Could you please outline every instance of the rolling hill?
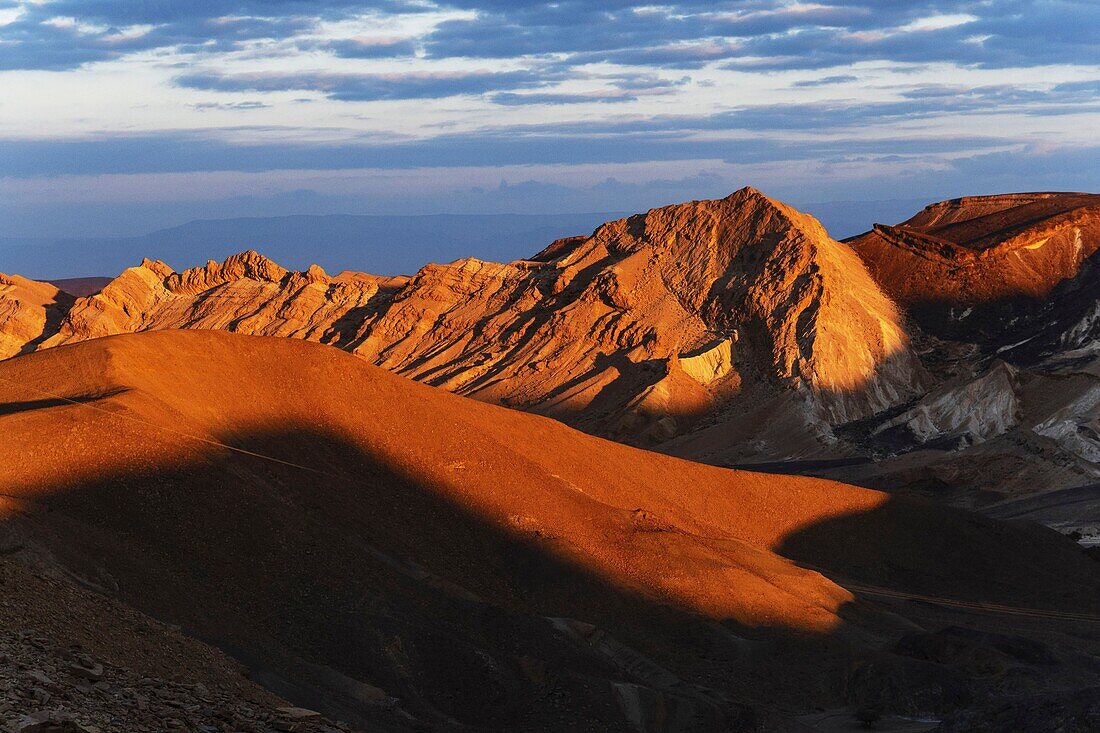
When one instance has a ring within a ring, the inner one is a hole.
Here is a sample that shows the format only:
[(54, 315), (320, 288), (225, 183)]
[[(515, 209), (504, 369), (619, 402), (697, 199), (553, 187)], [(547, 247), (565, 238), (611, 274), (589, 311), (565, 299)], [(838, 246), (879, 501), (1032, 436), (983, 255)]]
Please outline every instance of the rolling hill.
[[(60, 573), (223, 648), (250, 667), (254, 678), (284, 697), (357, 725), (398, 730), (411, 724), (517, 730), (657, 730), (770, 729), (817, 705), (856, 704), (867, 693), (850, 660), (886, 656), (912, 679), (884, 704), (887, 710), (954, 709), (942, 686), (957, 672), (890, 651), (901, 638), (937, 633), (950, 607), (928, 614), (907, 604), (860, 595), (869, 585), (897, 592), (1041, 608), (1068, 615), (1060, 637), (1040, 642), (1062, 665), (1035, 689), (1090, 680), (1078, 657), (1090, 644), (1071, 619), (1098, 610), (1097, 565), (1059, 535), (1036, 527), (1017, 527), (833, 482), (730, 471), (645, 452), (578, 433), (553, 420), (483, 404), (412, 382), (321, 344), (207, 331), (162, 331), (92, 340), (18, 357), (0, 364), (0, 424), (12, 448), (3, 454), (5, 532), (18, 540), (23, 561)], [(987, 694), (988, 680), (963, 676), (972, 703)]]

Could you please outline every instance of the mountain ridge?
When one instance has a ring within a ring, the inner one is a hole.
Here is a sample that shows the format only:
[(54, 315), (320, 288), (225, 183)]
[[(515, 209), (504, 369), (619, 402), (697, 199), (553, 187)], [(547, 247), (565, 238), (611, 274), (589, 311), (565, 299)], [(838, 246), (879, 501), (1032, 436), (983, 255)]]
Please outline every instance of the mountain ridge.
[(679, 433), (728, 394), (756, 382), (805, 389), (809, 420), (827, 426), (876, 412), (915, 395), (924, 380), (896, 308), (881, 294), (847, 246), (832, 240), (816, 220), (747, 187), (723, 199), (673, 205), (600, 225), (590, 237), (561, 240), (530, 259), (501, 264), (468, 258), (445, 265), (428, 265), (409, 279), (345, 273), (333, 278), (317, 267), (293, 274), (253, 251), (179, 273), (154, 260), (128, 270), (94, 296), (78, 300), (44, 346), (147, 328), (224, 328), (250, 333), (301, 337), (337, 345), (396, 372), (467, 395), (555, 415), (598, 432), (660, 441)]
[[(806, 470), (874, 487), (916, 492), (973, 507), (1009, 499), (1035, 487), (1066, 488), (1100, 482), (1100, 443), (1091, 437), (1098, 414), (1090, 396), (1100, 349), (1095, 253), (1100, 237), (1095, 195), (1047, 193), (968, 197), (930, 205), (900, 225), (878, 228), (844, 243), (830, 239), (816, 220), (749, 187), (723, 198), (662, 207), (600, 225), (591, 235), (559, 239), (528, 258), (500, 264), (470, 257), (426, 266), (410, 277), (385, 277), (346, 271), (332, 277), (319, 266), (293, 272), (252, 251), (178, 273), (156, 260), (128, 269), (96, 295), (48, 307), (10, 289), (0, 297), (8, 322), (7, 354), (112, 334), (150, 329), (201, 328), (308, 339), (342, 348), (391, 371), (477, 399), (555, 417), (587, 432), (721, 465), (823, 466)], [(924, 257), (926, 245), (964, 253), (958, 262)], [(912, 238), (916, 250), (887, 243), (887, 230)], [(906, 294), (907, 287), (939, 301), (930, 305)], [(963, 412), (990, 419), (980, 427)]]

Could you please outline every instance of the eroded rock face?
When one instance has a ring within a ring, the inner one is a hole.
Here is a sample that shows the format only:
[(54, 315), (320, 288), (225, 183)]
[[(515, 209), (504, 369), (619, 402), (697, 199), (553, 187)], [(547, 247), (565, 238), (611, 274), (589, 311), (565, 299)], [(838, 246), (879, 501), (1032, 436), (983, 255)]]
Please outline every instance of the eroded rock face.
[(805, 395), (806, 421), (830, 425), (869, 415), (922, 393), (926, 382), (894, 305), (882, 294), (850, 247), (830, 239), (816, 220), (746, 187), (724, 199), (669, 206), (600, 226), (591, 236), (557, 241), (531, 260), (500, 264), (467, 259), (444, 265), (428, 265), (408, 280), (346, 273), (334, 279), (315, 266), (303, 273), (289, 272), (252, 251), (180, 273), (150, 260), (127, 271), (96, 295), (78, 300), (45, 347), (123, 332), (175, 328), (214, 329), (315, 340), (341, 347), (395, 372), (469, 396), (557, 416), (586, 429), (631, 440), (658, 441), (677, 435), (731, 396), (749, 388), (796, 389)]
[(965, 307), (1023, 295), (1040, 297), (1049, 293), (1059, 282), (1075, 276), (1081, 263), (1100, 247), (1100, 195), (1036, 193), (968, 197), (932, 204), (912, 218), (896, 226), (875, 225), (874, 229), (849, 241), (887, 293), (901, 304), (945, 303)]
[(33, 350), (36, 342), (56, 326), (61, 313), (72, 304), (73, 298), (52, 285), (27, 279), (17, 275), (6, 275), (0, 272), (0, 358), (8, 358), (29, 349)]
[(363, 308), (392, 279), (364, 276), (331, 278), (315, 266), (301, 273), (287, 271), (255, 252), (246, 252), (229, 258), (221, 264), (210, 262), (206, 266), (176, 273), (162, 262), (145, 260), (140, 266), (128, 269), (94, 296), (77, 299), (56, 333), (42, 345), (46, 347), (114, 334), (148, 330), (191, 328), (227, 330), (251, 334), (292, 337), (320, 341), (341, 342), (339, 329), (345, 326), (342, 320), (351, 310)]
[[(906, 409), (836, 431), (858, 452), (876, 457), (875, 464), (820, 473), (879, 487), (931, 492), (962, 504), (982, 506), (1033, 494), (1090, 485), (1100, 478), (1100, 195), (1037, 193), (963, 198), (932, 205), (895, 227), (881, 227), (849, 241), (882, 287), (904, 307), (915, 345), (938, 386)], [(1100, 534), (1100, 525), (1091, 522), (1073, 526), (1091, 537)]]

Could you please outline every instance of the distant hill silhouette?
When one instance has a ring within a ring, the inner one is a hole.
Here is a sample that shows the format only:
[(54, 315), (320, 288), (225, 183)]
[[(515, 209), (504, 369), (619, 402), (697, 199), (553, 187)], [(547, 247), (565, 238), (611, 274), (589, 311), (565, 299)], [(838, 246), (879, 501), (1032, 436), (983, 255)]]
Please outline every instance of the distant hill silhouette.
[[(501, 262), (523, 258), (559, 237), (590, 234), (601, 223), (621, 217), (627, 212), (598, 212), (594, 213), (538, 214), (335, 215), (299, 215), (198, 220), (135, 237), (29, 238), (0, 237), (0, 272), (16, 272), (38, 279), (81, 278), (92, 276), (111, 276), (145, 258), (162, 260), (179, 270), (249, 249), (257, 249), (288, 267), (302, 270), (314, 262), (333, 272), (349, 269), (388, 275), (413, 273), (428, 262), (448, 262), (465, 256)], [(810, 204), (801, 207), (819, 219), (834, 239), (866, 232), (874, 222), (901, 220), (925, 203), (921, 200), (894, 200), (886, 201), (846, 201)]]
[(351, 269), (383, 274), (410, 274), (429, 262), (448, 262), (468, 255), (492, 261), (508, 261), (529, 255), (558, 237), (591, 233), (600, 223), (620, 216), (616, 213), (538, 215), (514, 214), (484, 215), (447, 214), (418, 216), (296, 215), (283, 217), (199, 220), (137, 237), (119, 238), (37, 239), (0, 238), (0, 271), (25, 273), (30, 277), (49, 279), (112, 275), (146, 258), (160, 259), (177, 268), (193, 266), (251, 248), (259, 249), (290, 267), (303, 269), (314, 262), (333, 271)]

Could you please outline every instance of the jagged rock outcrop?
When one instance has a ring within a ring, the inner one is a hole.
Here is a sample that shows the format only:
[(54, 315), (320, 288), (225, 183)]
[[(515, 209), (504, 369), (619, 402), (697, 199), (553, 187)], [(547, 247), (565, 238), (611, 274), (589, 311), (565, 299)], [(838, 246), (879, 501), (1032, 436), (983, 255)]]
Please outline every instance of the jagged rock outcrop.
[(33, 350), (37, 342), (55, 328), (62, 313), (72, 305), (73, 298), (49, 283), (35, 281), (16, 275), (6, 275), (0, 272), (0, 359), (13, 356), (27, 350)]
[(904, 410), (838, 430), (845, 442), (878, 459), (874, 464), (817, 472), (874, 486), (929, 491), (962, 504), (979, 505), (1096, 483), (1100, 478), (1100, 195), (1036, 193), (961, 198), (932, 205), (896, 227), (881, 227), (849, 241), (883, 289), (905, 307), (916, 347), (939, 387)]
[(188, 328), (227, 330), (259, 335), (271, 335), (341, 343), (340, 329), (348, 327), (343, 319), (355, 311), (361, 310), (382, 290), (402, 281), (398, 278), (378, 278), (359, 274), (330, 277), (316, 265), (303, 273), (288, 271), (255, 252), (245, 252), (220, 263), (209, 262), (206, 266), (176, 273), (162, 262), (146, 260), (124, 272), (94, 296), (77, 299), (54, 335), (42, 345), (46, 347), (110, 335), (137, 331)]
[(589, 430), (630, 440), (657, 441), (672, 437), (734, 395), (757, 388), (802, 393), (801, 420), (827, 435), (830, 426), (875, 413), (922, 393), (926, 382), (894, 305), (882, 295), (850, 248), (831, 239), (815, 219), (746, 187), (724, 199), (669, 206), (601, 226), (590, 236), (557, 241), (530, 260), (499, 264), (470, 259), (423, 268), (411, 278), (380, 278), (346, 273), (334, 279), (315, 266), (303, 273), (289, 272), (253, 251), (180, 273), (150, 260), (127, 271), (96, 295), (78, 300), (46, 347), (122, 332), (172, 328), (202, 328), (301, 338), (333, 344), (398, 373), (469, 396), (557, 416)]
[(1021, 408), (1016, 385), (1016, 370), (1001, 361), (979, 377), (962, 382), (947, 383), (922, 398), (918, 404), (899, 415), (880, 424), (872, 432), (872, 436), (881, 437), (901, 433), (903, 440), (924, 444), (934, 441), (964, 440), (963, 446), (981, 442), (1003, 434), (1018, 424)]

